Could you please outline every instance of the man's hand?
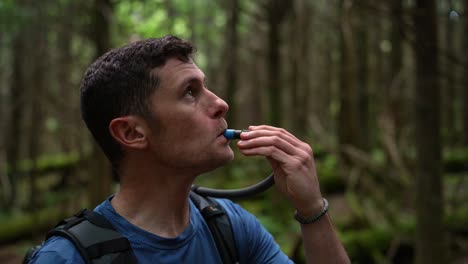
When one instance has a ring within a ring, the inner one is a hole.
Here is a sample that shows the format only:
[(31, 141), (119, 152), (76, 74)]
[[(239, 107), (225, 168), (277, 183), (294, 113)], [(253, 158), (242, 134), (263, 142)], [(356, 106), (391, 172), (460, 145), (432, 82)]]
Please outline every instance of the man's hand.
[(265, 156), (271, 164), (273, 171), (276, 185), (282, 193), (288, 197), (301, 216), (308, 217), (315, 214), (321, 210), (323, 206), (322, 198), (316, 172), (315, 164), (311, 147), (307, 144), (301, 141), (284, 129), (263, 125), (259, 126), (249, 126), (250, 131), (241, 133), (241, 139), (237, 144), (243, 154), (247, 156)]
[[(275, 183), (279, 190), (287, 196), (302, 217), (309, 217), (317, 214), (323, 207), (322, 198), (316, 173), (315, 164), (311, 147), (283, 129), (262, 125), (262, 126), (249, 126), (250, 132), (242, 132), (240, 141), (238, 141), (238, 146), (243, 154), (249, 156), (255, 155), (260, 156), (265, 156), (271, 164), (275, 178)], [(350, 263), (350, 261), (340, 241), (327, 214), (314, 223), (301, 225), (304, 247), (307, 263)]]

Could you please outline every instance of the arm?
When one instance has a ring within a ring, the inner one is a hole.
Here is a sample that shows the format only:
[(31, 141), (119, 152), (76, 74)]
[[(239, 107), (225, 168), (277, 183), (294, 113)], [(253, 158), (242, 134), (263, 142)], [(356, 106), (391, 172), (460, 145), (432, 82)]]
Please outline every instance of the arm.
[(218, 199), (218, 201), (226, 211), (229, 217), (233, 231), (235, 235), (236, 244), (239, 255), (239, 263), (271, 263), (294, 264), (281, 250), (279, 246), (275, 241), (271, 234), (263, 227), (256, 217), (238, 205), (227, 199)]
[(68, 239), (61, 237), (53, 237), (48, 240), (45, 243), (38, 252), (34, 255), (29, 264), (48, 264), (52, 263), (57, 264), (84, 264), (84, 261), (78, 251), (72, 243)]
[[(312, 149), (309, 145), (299, 140), (284, 129), (267, 126), (249, 126), (250, 132), (245, 132), (241, 134), (241, 139), (237, 144), (243, 154), (249, 156), (255, 155), (260, 156), (265, 156), (271, 165), (275, 176), (275, 182), (280, 191), (288, 198), (296, 209), (299, 215), (305, 217), (309, 217), (316, 214), (323, 209), (322, 197), (316, 172)], [(327, 214), (318, 220), (309, 224), (301, 225), (301, 228), (306, 256), (307, 263), (320, 263), (351, 263), (342, 245)]]

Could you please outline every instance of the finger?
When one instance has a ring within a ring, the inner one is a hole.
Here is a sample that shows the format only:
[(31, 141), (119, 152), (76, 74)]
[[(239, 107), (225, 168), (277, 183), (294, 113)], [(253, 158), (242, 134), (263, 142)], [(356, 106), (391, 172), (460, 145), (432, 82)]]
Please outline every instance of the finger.
[(251, 126), (249, 127), (250, 131), (245, 133), (242, 133), (241, 136), (242, 139), (248, 139), (261, 136), (271, 136), (275, 135), (280, 137), (286, 140), (293, 145), (299, 147), (301, 142), (301, 141), (285, 130), (280, 128), (276, 128), (268, 126), (263, 125), (261, 126)]
[(275, 175), (275, 179), (279, 177), (282, 178), (291, 176), (296, 177), (300, 175), (307, 175), (310, 171), (312, 169), (313, 163), (309, 162), (311, 161), (310, 157), (305, 157), (291, 156), (287, 154), (273, 146), (266, 147), (262, 147), (251, 149), (241, 150), (241, 153), (247, 156), (265, 156), (272, 166), (273, 172)]
[(288, 162), (291, 158), (292, 156), (279, 149), (274, 146), (265, 146), (261, 147), (251, 148), (245, 149), (241, 149), (241, 153), (246, 156), (261, 156), (269, 158), (274, 160), (275, 161), (283, 164)]
[(266, 130), (279, 132), (283, 134), (286, 134), (291, 137), (297, 140), (298, 140), (295, 136), (288, 131), (286, 129), (272, 126), (266, 125), (260, 125), (258, 126), (249, 126), (249, 130), (255, 131), (256, 130)]
[(312, 156), (305, 152), (299, 149), (295, 148), (295, 152), (292, 156), (289, 152), (288, 154), (283, 148), (276, 147), (278, 146), (267, 144), (269, 145), (263, 145), (259, 144), (258, 146), (246, 148), (240, 148), (241, 153), (247, 156), (263, 156), (274, 160), (280, 163), (289, 167), (294, 167), (297, 165), (310, 165), (310, 161), (313, 160)]
[(277, 148), (290, 155), (299, 155), (303, 150), (293, 145), (287, 140), (279, 135), (275, 134), (270, 135), (272, 136), (262, 136), (251, 138), (252, 139), (238, 141), (237, 144), (240, 149), (256, 148), (259, 147), (274, 146)]
[(258, 137), (265, 136), (276, 136), (281, 138), (285, 140), (294, 146), (300, 148), (304, 151), (312, 154), (312, 151), (310, 147), (307, 143), (301, 141), (294, 136), (292, 134), (281, 128), (277, 128), (269, 126), (264, 125), (260, 126), (251, 126), (248, 128), (253, 130), (241, 134), (241, 140), (247, 140)]

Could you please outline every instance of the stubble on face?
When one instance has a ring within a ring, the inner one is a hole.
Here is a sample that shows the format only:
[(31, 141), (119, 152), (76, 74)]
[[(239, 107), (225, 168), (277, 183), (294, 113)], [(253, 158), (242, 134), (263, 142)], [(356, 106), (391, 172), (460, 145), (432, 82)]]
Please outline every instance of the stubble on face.
[[(203, 103), (196, 102), (188, 104), (182, 97), (184, 87), (179, 87), (185, 78), (194, 78), (197, 83), (201, 81), (204, 89), (204, 75), (192, 61), (184, 62), (177, 60), (169, 60), (163, 67), (153, 70), (151, 74), (157, 74), (160, 79), (159, 85), (150, 100), (151, 117), (148, 121), (150, 127), (153, 152), (158, 161), (170, 166), (192, 169), (196, 171), (208, 171), (223, 165), (232, 160), (233, 156), (232, 151), (228, 145), (222, 147), (217, 140), (217, 133), (225, 124), (224, 118), (216, 119), (209, 117)], [(199, 101), (207, 100), (201, 92)]]

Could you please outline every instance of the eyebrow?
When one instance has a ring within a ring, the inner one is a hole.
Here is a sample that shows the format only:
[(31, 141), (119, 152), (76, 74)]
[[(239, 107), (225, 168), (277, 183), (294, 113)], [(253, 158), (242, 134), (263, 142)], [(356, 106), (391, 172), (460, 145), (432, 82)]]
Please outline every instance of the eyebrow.
[[(193, 75), (189, 76), (184, 79), (183, 80), (180, 84), (179, 87), (183, 87), (187, 84), (194, 82), (198, 82), (201, 80), (196, 76)], [(206, 78), (204, 74), (203, 76), (202, 83), (205, 84), (206, 82)]]

